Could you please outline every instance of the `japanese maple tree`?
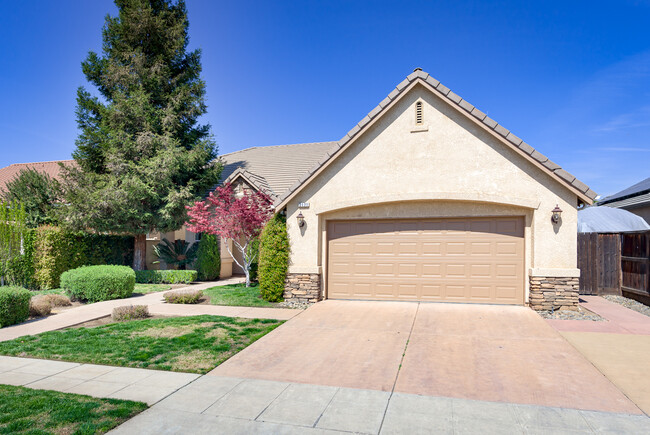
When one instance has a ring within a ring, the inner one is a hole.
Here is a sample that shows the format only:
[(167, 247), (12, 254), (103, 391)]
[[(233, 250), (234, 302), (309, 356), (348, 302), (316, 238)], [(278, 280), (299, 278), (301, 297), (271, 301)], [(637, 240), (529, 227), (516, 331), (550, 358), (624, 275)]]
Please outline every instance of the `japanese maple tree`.
[[(258, 253), (248, 249), (252, 241), (258, 237), (264, 225), (272, 215), (271, 201), (268, 195), (258, 191), (237, 195), (230, 184), (216, 188), (204, 201), (196, 201), (193, 206), (187, 206), (189, 220), (186, 224), (189, 230), (196, 233), (205, 233), (217, 235), (226, 240), (226, 247), (235, 262), (244, 269), (246, 278), (246, 286), (250, 287), (250, 266), (256, 259)], [(232, 241), (233, 245), (241, 252), (244, 264), (241, 264), (233, 254), (229, 245), (228, 241)]]

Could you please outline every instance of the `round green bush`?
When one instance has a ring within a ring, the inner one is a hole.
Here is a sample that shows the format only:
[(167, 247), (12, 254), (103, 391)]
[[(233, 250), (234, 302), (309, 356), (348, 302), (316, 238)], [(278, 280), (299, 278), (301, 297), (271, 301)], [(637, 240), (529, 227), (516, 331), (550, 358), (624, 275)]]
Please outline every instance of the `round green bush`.
[(11, 325), (24, 322), (29, 317), (29, 306), (31, 297), (31, 293), (27, 290), (21, 287), (11, 286), (6, 286), (4, 287), (0, 287), (0, 328)]
[(283, 300), (284, 286), (288, 268), (289, 256), (289, 242), (286, 227), (286, 218), (280, 214), (276, 214), (265, 226), (260, 237), (258, 276), (260, 287), (261, 296), (266, 300), (272, 302)]
[(219, 248), (218, 239), (216, 235), (206, 233), (202, 235), (197, 254), (196, 267), (198, 274), (198, 278), (201, 280), (214, 280), (219, 278), (221, 266), (220, 252)]
[(86, 266), (64, 272), (61, 276), (61, 287), (65, 289), (71, 297), (90, 302), (96, 302), (130, 297), (133, 292), (135, 284), (135, 273), (131, 268), (126, 266), (106, 265), (101, 265), (97, 266)]

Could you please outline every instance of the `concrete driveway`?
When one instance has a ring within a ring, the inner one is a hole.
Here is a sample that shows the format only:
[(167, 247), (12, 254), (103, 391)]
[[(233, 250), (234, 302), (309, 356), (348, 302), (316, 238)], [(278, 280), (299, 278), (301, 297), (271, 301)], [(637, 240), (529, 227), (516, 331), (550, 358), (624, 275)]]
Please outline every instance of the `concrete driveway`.
[(323, 385), (435, 396), (636, 414), (642, 412), (555, 330), (529, 308), (512, 306), (393, 302), (336, 301), (328, 300), (311, 307), (212, 371), (211, 375)]

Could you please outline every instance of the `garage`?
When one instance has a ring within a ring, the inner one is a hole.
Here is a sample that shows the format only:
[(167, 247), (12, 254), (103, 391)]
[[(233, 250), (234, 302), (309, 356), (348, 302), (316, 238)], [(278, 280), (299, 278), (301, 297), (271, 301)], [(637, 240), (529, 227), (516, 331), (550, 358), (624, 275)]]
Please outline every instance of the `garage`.
[(482, 217), (477, 218), (344, 220), (327, 222), (328, 237), (327, 297), (333, 299), (397, 300), (463, 302), (507, 304), (524, 304), (524, 217)]

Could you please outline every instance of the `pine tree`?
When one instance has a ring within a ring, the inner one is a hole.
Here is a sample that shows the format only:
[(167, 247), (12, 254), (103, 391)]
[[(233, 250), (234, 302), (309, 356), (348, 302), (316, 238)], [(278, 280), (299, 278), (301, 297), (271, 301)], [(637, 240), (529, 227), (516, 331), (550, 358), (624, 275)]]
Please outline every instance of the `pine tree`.
[(91, 51), (82, 65), (83, 73), (97, 91), (95, 96), (80, 86), (77, 95), (77, 119), (80, 132), (73, 155), (79, 167), (66, 169), (64, 173), (64, 189), (66, 193), (64, 220), (69, 226), (107, 232), (131, 234), (135, 236), (134, 268), (141, 271), (145, 264), (146, 233), (156, 230), (164, 232), (178, 230), (186, 220), (186, 207), (218, 181), (222, 166), (216, 161), (216, 146), (210, 133), (210, 125), (199, 125), (198, 118), (206, 112), (205, 85), (201, 78), (200, 50), (188, 51), (188, 22), (184, 1), (154, 0), (115, 0), (119, 12), (116, 17), (107, 16), (103, 30), (103, 47), (101, 55)]

